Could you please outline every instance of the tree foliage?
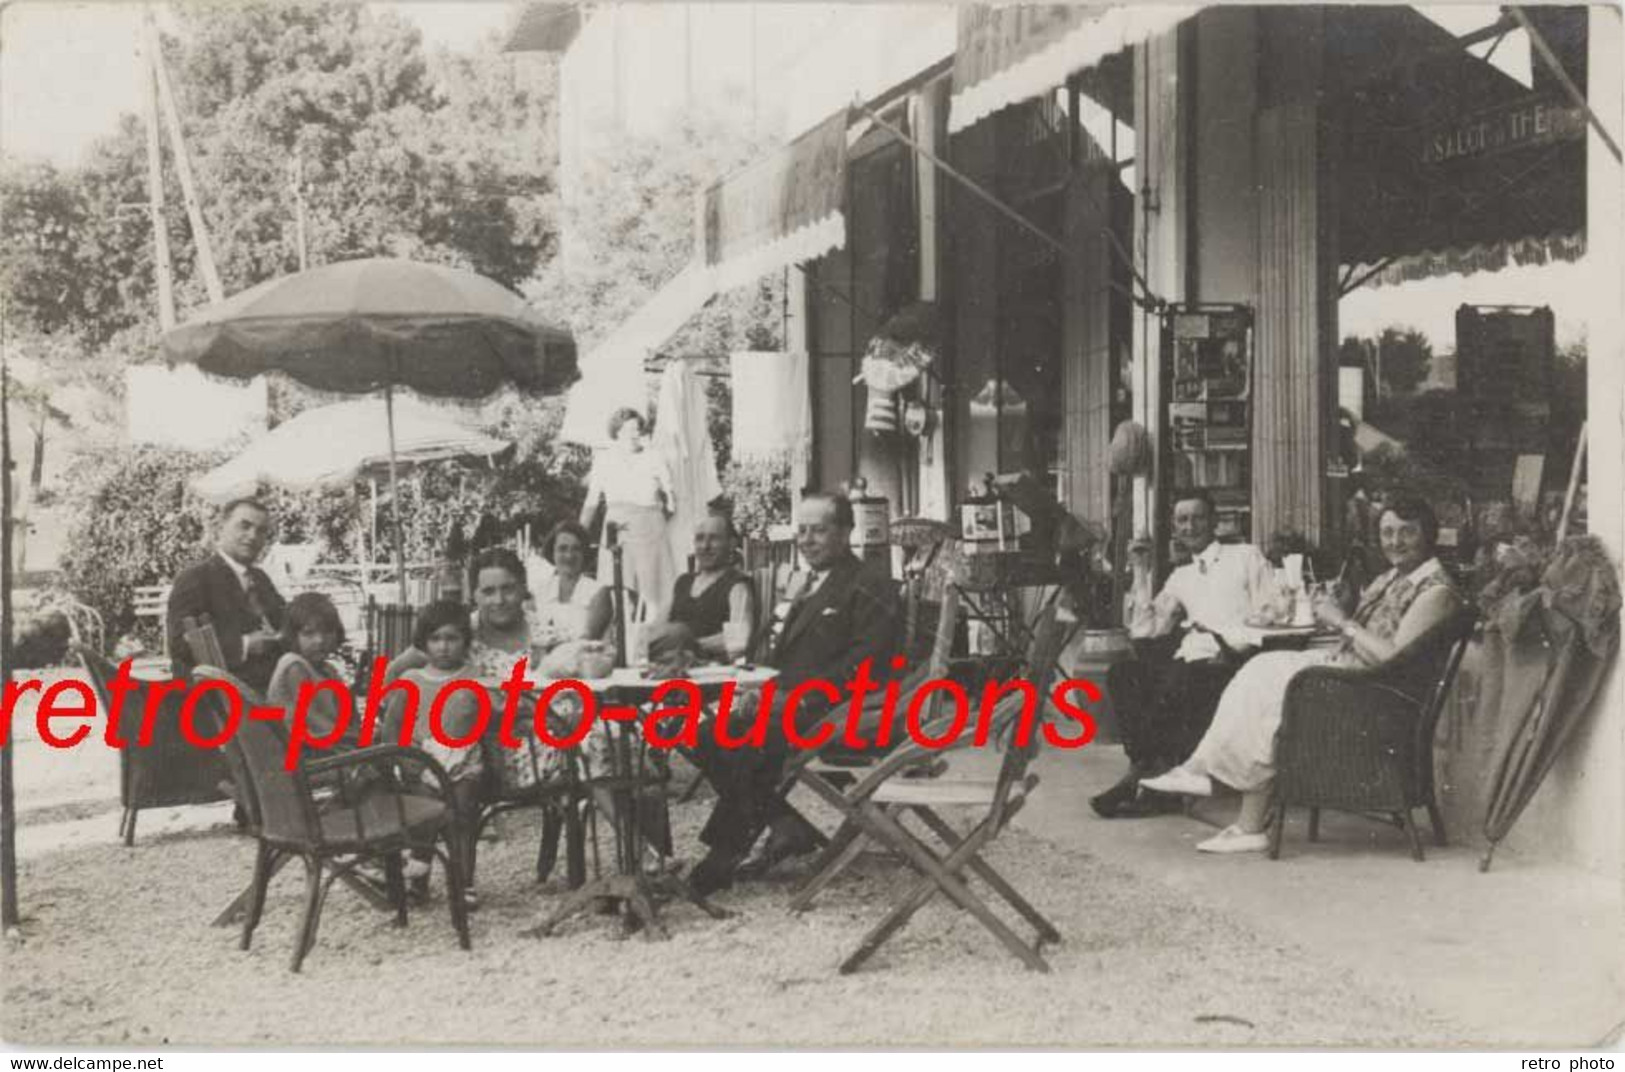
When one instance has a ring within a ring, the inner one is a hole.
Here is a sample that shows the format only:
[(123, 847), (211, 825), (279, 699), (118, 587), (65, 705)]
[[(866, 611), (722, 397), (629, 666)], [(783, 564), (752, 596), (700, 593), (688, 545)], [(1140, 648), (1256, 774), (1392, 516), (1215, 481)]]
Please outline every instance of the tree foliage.
[[(215, 258), (228, 294), (298, 267), (296, 164), (301, 164), (308, 263), (376, 255), (403, 256), (472, 268), (512, 287), (527, 279), (552, 251), (555, 72), (550, 59), (503, 56), (493, 39), (474, 55), (429, 54), (414, 26), (357, 2), (300, 4), (188, 4), (177, 7), (181, 31), (163, 46)], [(6, 198), (0, 276), (13, 321), (49, 333), (70, 332), (87, 352), (149, 349), (156, 336), (155, 272), (147, 188), (146, 136), (140, 120), (127, 115), (117, 130), (94, 146), (81, 167), (17, 164), (0, 173), (0, 191)], [(196, 252), (166, 134), (164, 182), (172, 265), (181, 316), (207, 299), (195, 268)]]
[(1415, 328), (1393, 326), (1384, 328), (1377, 339), (1348, 336), (1339, 346), (1339, 366), (1365, 367), (1374, 377), (1380, 373), (1382, 394), (1389, 396), (1408, 396), (1414, 394), (1429, 377), (1433, 356), (1433, 347), (1425, 334)]
[[(749, 135), (750, 124), (739, 114), (719, 112), (692, 118), (654, 137), (621, 136), (595, 147), (580, 167), (580, 189), (561, 212), (568, 244), (546, 264), (528, 290), (533, 300), (550, 318), (570, 326), (590, 361), (592, 346), (632, 314), (694, 258), (695, 199), (706, 186), (768, 150), (770, 140)], [(662, 346), (664, 353), (683, 359), (721, 359), (737, 349), (775, 349), (782, 344), (783, 280), (771, 277), (719, 296)], [(726, 383), (710, 380), (709, 423), (724, 487), (742, 531), (760, 535), (770, 523), (789, 519), (788, 471), (772, 467), (728, 465), (732, 403)]]

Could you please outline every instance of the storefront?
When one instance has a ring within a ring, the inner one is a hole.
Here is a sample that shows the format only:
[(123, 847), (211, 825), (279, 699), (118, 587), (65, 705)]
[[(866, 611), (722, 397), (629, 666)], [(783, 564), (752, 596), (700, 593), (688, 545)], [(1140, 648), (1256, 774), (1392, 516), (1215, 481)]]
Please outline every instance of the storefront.
[[(916, 54), (772, 157), (707, 193), (701, 270), (729, 279), (782, 269), (790, 280), (789, 347), (807, 352), (813, 451), (797, 484), (832, 487), (861, 477), (894, 515), (951, 518), (985, 473), (1031, 473), (1080, 521), (1105, 522), (1112, 506), (1111, 435), (1125, 419), (1140, 423), (1156, 446), (1149, 469), (1132, 477), (1134, 526), (1165, 537), (1168, 499), (1176, 487), (1203, 486), (1219, 498), (1229, 532), (1261, 542), (1290, 531), (1335, 556), (1342, 550), (1351, 463), (1339, 433), (1338, 300), (1371, 280), (1524, 259), (1572, 258), (1596, 243), (1586, 226), (1597, 202), (1595, 140), (1556, 67), (1584, 88), (1591, 42), (1584, 8), (1533, 9), (1528, 16), (1554, 55), (1533, 64), (1526, 84), (1469, 50), (1523, 28), (1498, 23), (1461, 38), (1408, 7), (1222, 6), (1207, 8), (963, 7), (950, 55)], [(885, 406), (857, 379), (876, 337), (889, 330), (933, 353), (929, 370)], [(1594, 745), (1593, 758), (1619, 769), (1618, 732)], [(1607, 422), (1592, 438), (1618, 452), (1618, 430)], [(1549, 480), (1566, 477), (1567, 459), (1546, 467)]]

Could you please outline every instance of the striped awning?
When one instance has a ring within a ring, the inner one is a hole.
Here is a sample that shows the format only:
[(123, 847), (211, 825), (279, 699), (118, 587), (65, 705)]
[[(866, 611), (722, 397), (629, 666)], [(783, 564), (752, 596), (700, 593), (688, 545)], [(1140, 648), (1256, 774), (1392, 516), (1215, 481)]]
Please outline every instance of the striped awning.
[[(1586, 251), (1586, 238), (1583, 230), (1540, 237), (1536, 236), (1424, 251), (1397, 258), (1370, 276), (1363, 285), (1374, 287), (1400, 284), (1423, 279), (1498, 270), (1513, 266), (1534, 266), (1579, 260)], [(1373, 266), (1359, 265), (1351, 273), (1351, 279), (1358, 279), (1368, 274)]]
[(1197, 12), (1199, 7), (1153, 4), (1114, 6), (1057, 4), (995, 6), (970, 4), (960, 9), (948, 128), (950, 132), (962, 131), (1003, 108), (1054, 90), (1075, 73), (1085, 69), (1109, 55), (1169, 29)]
[(844, 246), (846, 234), (844, 210), (846, 179), (848, 114), (844, 107), (812, 129), (703, 191), (697, 242), (705, 268), (714, 273), (714, 287), (720, 292), (755, 281), (767, 272), (812, 259)]

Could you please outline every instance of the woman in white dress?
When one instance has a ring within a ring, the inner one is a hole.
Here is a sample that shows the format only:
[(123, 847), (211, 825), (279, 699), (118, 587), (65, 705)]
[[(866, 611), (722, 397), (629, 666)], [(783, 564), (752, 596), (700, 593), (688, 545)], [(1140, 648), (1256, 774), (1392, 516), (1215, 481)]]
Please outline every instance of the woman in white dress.
[(1390, 659), (1408, 643), (1450, 618), (1463, 605), (1452, 580), (1435, 556), (1438, 523), (1430, 505), (1418, 496), (1395, 495), (1380, 518), (1380, 546), (1392, 568), (1367, 586), (1352, 617), (1331, 597), (1321, 596), (1313, 606), (1318, 620), (1341, 631), (1344, 639), (1336, 649), (1264, 653), (1246, 663), (1224, 691), (1211, 725), (1189, 759), (1169, 772), (1141, 783), (1150, 790), (1190, 795), (1210, 795), (1215, 780), (1243, 792), (1242, 807), (1235, 823), (1197, 846), (1199, 851), (1214, 853), (1261, 851), (1267, 847), (1267, 824), (1276, 738), (1288, 683), (1301, 669), (1318, 665), (1369, 667)]
[(604, 584), (584, 574), (589, 538), (585, 529), (572, 519), (556, 524), (543, 541), (542, 552), (554, 568), (552, 573), (534, 583), (531, 592), (534, 602), (532, 644), (538, 651), (548, 651), (570, 640), (602, 640), (611, 622), (612, 610), (609, 590)]
[(612, 446), (595, 461), (581, 517), (582, 527), (591, 532), (601, 505), (604, 509), (606, 537), (600, 541), (599, 580), (606, 584), (614, 583), (608, 526), (615, 525), (615, 541), (622, 550), (622, 580), (625, 587), (637, 593), (652, 617), (657, 618), (676, 581), (677, 570), (665, 529), (674, 503), (667, 467), (656, 453), (646, 449), (646, 424), (641, 414), (631, 409), (620, 409), (610, 419), (608, 428)]

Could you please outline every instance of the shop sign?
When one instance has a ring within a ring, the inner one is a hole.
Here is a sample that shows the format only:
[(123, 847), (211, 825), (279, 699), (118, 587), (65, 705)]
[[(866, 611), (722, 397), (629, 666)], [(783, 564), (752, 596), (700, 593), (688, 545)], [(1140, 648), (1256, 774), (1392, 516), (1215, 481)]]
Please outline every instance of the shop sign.
[(1578, 108), (1564, 106), (1558, 99), (1546, 97), (1525, 97), (1518, 101), (1424, 129), (1420, 158), (1423, 164), (1438, 165), (1465, 159), (1482, 158), (1520, 149), (1583, 138), (1585, 131), (1585, 117)]
[(840, 216), (843, 208), (846, 182), (848, 116), (844, 108), (812, 130), (706, 190), (703, 207), (703, 233), (706, 264), (716, 266), (805, 229)]

